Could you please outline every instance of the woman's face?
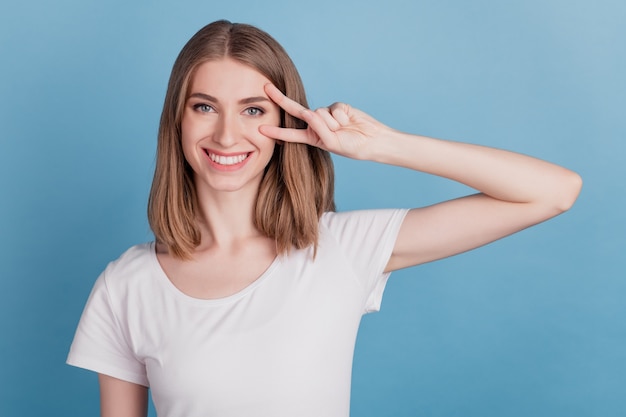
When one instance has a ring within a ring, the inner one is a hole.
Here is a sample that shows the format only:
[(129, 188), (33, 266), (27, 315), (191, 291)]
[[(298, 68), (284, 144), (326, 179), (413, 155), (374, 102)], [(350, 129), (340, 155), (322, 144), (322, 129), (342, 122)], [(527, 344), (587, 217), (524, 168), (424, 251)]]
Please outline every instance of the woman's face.
[(263, 86), (271, 81), (254, 69), (229, 58), (220, 60), (207, 62), (199, 66), (192, 79), (182, 118), (182, 145), (184, 156), (194, 171), (196, 187), (201, 196), (205, 192), (214, 193), (247, 190), (256, 194), (265, 168), (272, 156), (276, 141), (261, 134), (258, 127), (263, 124), (278, 125), (280, 120), (280, 111), (277, 105), (268, 98)]

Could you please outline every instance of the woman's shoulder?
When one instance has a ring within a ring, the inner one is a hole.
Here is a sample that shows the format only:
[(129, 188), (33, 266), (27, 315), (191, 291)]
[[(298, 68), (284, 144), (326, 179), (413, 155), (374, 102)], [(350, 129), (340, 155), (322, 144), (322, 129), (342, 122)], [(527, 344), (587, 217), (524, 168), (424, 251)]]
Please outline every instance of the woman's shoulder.
[(403, 218), (408, 210), (400, 208), (383, 208), (381, 209), (367, 209), (343, 211), (331, 212), (324, 212), (320, 218), (320, 227), (332, 228), (331, 229), (344, 227), (350, 224), (359, 225), (375, 222), (379, 222), (386, 223), (394, 219)]
[(102, 274), (102, 276), (106, 281), (108, 286), (117, 286), (123, 283), (128, 284), (130, 281), (139, 279), (147, 274), (151, 274), (154, 269), (153, 264), (155, 261), (154, 246), (154, 242), (147, 242), (132, 246), (125, 251), (116, 259), (110, 262)]
[(366, 210), (359, 210), (339, 212), (328, 212), (323, 214), (320, 219), (320, 234), (322, 237), (326, 235), (337, 241), (342, 246), (348, 245), (352, 247), (357, 247), (369, 244), (376, 240), (388, 237), (395, 237), (400, 226), (408, 210), (404, 209), (368, 209)]

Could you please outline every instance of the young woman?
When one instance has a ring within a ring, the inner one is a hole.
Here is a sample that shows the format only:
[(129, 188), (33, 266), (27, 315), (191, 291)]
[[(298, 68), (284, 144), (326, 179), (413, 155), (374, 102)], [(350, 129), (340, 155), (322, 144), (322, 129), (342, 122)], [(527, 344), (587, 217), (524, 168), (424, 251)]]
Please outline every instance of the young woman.
[[(184, 46), (173, 67), (160, 124), (156, 169), (147, 212), (156, 242), (134, 246), (107, 267), (97, 281), (83, 313), (67, 362), (99, 373), (102, 416), (146, 416), (148, 386), (159, 417), (192, 416), (348, 416), (352, 355), (361, 314), (378, 310), (389, 272), (465, 252), (560, 214), (573, 204), (582, 185), (578, 175), (564, 168), (533, 158), (501, 150), (411, 135), (394, 130), (344, 103), (312, 111), (308, 109), (301, 80), (290, 58), (275, 40), (256, 27), (219, 20), (203, 28)], [(477, 194), (422, 208), (334, 213), (332, 162), (328, 153), (400, 166), (456, 180), (477, 190)]]

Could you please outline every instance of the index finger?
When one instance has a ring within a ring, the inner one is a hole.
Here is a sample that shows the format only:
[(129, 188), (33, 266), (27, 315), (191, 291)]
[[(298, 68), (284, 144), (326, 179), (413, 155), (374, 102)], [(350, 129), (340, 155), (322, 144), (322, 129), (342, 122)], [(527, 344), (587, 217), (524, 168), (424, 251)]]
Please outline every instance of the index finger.
[(276, 87), (273, 84), (269, 83), (264, 86), (266, 92), (270, 99), (289, 114), (304, 121), (307, 113), (311, 111), (299, 103), (291, 99), (285, 95)]

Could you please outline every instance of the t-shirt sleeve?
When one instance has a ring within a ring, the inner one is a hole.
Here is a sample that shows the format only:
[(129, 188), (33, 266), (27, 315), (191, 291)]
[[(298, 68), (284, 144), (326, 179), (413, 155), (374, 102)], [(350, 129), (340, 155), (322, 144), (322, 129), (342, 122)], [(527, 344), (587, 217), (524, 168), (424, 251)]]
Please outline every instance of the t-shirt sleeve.
[(376, 210), (364, 210), (325, 214), (322, 219), (322, 224), (326, 226), (339, 244), (348, 262), (350, 262), (356, 276), (364, 288), (366, 296), (364, 307), (364, 313), (379, 311), (385, 286), (390, 274), (384, 271), (392, 252), (401, 224), (408, 210), (404, 209), (380, 209)]
[(67, 360), (68, 364), (111, 376), (120, 379), (145, 386), (149, 385), (144, 364), (135, 356), (130, 346), (128, 332), (124, 330), (123, 321), (116, 315), (107, 285), (106, 270), (96, 281), (85, 307), (72, 343)]

